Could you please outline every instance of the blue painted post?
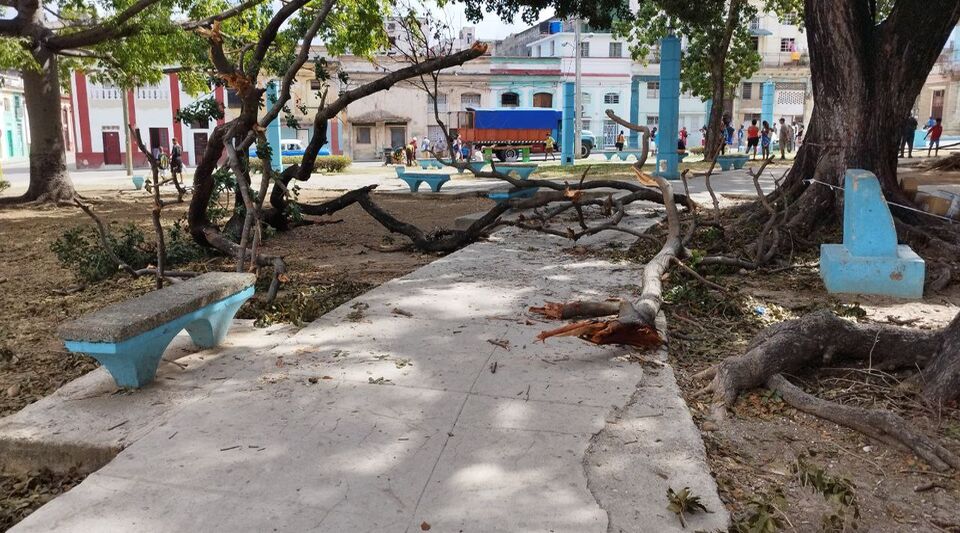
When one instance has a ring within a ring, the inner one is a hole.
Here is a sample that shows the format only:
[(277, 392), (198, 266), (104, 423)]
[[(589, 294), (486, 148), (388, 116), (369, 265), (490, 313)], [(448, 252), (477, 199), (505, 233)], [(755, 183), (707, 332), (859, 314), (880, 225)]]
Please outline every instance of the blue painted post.
[[(274, 171), (279, 172), (283, 171), (282, 159), (281, 136), (281, 126), (279, 116), (267, 126), (266, 136), (268, 143), (272, 149), (271, 165)], [(270, 81), (267, 86), (266, 100), (267, 106), (272, 106), (277, 98), (277, 83), (274, 81)]]
[(680, 61), (681, 57), (680, 38), (670, 35), (662, 39), (661, 47), (659, 121), (657, 152), (657, 167), (656, 174), (667, 179), (679, 179), (677, 146), (679, 119), (680, 76)]
[[(631, 80), (630, 114), (630, 122), (634, 124), (640, 124), (639, 111), (639, 94), (640, 76), (633, 76)], [(639, 132), (630, 129), (628, 143), (629, 148), (634, 149), (639, 148)]]
[(574, 136), (575, 102), (575, 83), (567, 81), (564, 85), (564, 98), (562, 116), (562, 122), (563, 128), (561, 144), (561, 166), (570, 166), (574, 164), (574, 148), (575, 140)]
[(771, 81), (767, 81), (762, 84), (762, 94), (761, 117), (761, 121), (767, 121), (772, 128), (774, 124), (774, 111), (775, 89), (775, 83)]
[(893, 219), (885, 200), (878, 179), (871, 173), (864, 170), (850, 169), (845, 173), (844, 199), (843, 244), (825, 244), (821, 245), (820, 271), (828, 292), (833, 293), (874, 294), (908, 298), (922, 298), (925, 268), (924, 261), (906, 245), (899, 245)]

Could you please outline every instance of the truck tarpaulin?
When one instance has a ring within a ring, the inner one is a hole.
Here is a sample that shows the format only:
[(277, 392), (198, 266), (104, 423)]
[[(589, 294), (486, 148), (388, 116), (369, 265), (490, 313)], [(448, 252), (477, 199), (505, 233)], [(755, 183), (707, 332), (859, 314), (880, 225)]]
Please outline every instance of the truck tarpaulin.
[(558, 124), (561, 119), (561, 111), (552, 109), (532, 108), (510, 108), (506, 109), (476, 109), (474, 127), (481, 129), (536, 129), (553, 130), (558, 128)]

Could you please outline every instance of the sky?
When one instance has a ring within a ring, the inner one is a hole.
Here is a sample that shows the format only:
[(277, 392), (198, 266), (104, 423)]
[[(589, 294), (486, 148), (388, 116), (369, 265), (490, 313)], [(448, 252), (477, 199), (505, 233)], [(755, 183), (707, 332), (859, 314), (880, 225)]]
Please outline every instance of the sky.
[[(436, 15), (444, 14), (451, 27), (456, 31), (465, 26), (475, 26), (477, 39), (484, 40), (501, 39), (513, 33), (517, 33), (530, 27), (530, 25), (523, 23), (518, 14), (512, 23), (503, 22), (496, 13), (485, 13), (484, 19), (478, 23), (472, 23), (465, 17), (463, 4), (451, 3), (441, 8), (435, 5), (431, 7)], [(539, 20), (543, 20), (553, 15), (553, 9), (541, 11)]]

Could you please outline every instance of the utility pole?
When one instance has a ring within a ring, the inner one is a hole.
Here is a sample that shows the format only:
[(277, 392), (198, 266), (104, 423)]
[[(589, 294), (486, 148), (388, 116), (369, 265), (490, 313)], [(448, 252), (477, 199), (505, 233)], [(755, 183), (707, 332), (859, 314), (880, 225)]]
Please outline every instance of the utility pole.
[(128, 90), (123, 90), (121, 95), (122, 109), (123, 127), (124, 139), (126, 140), (125, 159), (126, 172), (128, 177), (133, 175), (133, 143), (132, 134), (130, 130), (129, 117), (129, 107)]
[(581, 75), (581, 21), (578, 16), (574, 21), (574, 38), (575, 42), (574, 46), (575, 60), (575, 108), (574, 131), (574, 159), (580, 158), (582, 149), (581, 142), (582, 120), (583, 105), (582, 98)]

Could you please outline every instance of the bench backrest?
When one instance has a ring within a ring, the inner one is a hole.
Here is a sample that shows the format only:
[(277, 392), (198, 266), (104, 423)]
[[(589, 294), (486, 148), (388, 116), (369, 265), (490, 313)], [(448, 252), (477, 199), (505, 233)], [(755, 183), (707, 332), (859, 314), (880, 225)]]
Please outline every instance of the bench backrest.
[(119, 342), (163, 325), (179, 317), (236, 294), (253, 285), (257, 277), (250, 273), (215, 272), (202, 275), (146, 294), (142, 296), (121, 302), (63, 324), (58, 329), (59, 336), (65, 340), (95, 342)]

